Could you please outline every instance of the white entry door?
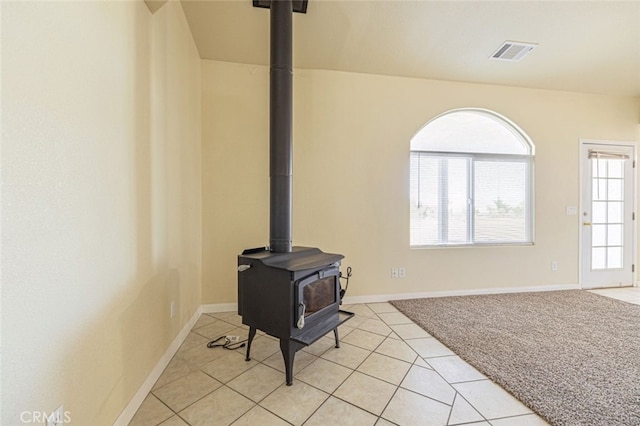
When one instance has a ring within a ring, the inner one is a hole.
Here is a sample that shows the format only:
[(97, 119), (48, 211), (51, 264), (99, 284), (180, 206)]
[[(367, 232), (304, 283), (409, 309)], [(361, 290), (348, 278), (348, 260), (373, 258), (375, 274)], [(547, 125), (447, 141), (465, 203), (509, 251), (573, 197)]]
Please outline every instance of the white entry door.
[(634, 145), (602, 144), (582, 142), (581, 147), (582, 179), (581, 226), (581, 288), (633, 286), (634, 268), (634, 201), (635, 187), (634, 183), (635, 149)]

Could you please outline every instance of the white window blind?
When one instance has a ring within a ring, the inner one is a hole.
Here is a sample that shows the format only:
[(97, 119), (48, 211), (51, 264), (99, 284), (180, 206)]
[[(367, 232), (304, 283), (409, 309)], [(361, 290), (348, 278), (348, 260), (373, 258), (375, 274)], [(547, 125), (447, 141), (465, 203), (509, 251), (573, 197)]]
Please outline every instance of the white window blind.
[[(442, 151), (417, 150), (412, 146), (410, 169), (410, 189), (411, 217), (410, 246), (430, 246), (531, 243), (532, 239), (531, 188), (532, 156), (521, 148), (528, 143), (510, 128), (506, 130), (512, 140), (503, 137), (504, 153), (500, 153), (500, 142), (492, 141), (492, 154), (483, 149), (478, 152), (461, 152), (460, 147), (456, 145), (455, 130), (438, 123), (435, 148)], [(494, 124), (506, 125), (490, 116), (491, 131), (484, 137), (493, 137), (497, 134), (504, 136), (505, 132), (497, 132)], [(419, 132), (419, 148), (429, 148), (429, 135), (423, 131)], [(473, 113), (476, 127), (474, 137), (477, 143), (482, 143), (482, 127)], [(447, 121), (459, 125), (459, 118)], [(466, 150), (470, 147), (468, 140), (463, 145)], [(464, 132), (469, 133), (470, 129), (466, 127)], [(470, 111), (465, 111), (467, 118)]]

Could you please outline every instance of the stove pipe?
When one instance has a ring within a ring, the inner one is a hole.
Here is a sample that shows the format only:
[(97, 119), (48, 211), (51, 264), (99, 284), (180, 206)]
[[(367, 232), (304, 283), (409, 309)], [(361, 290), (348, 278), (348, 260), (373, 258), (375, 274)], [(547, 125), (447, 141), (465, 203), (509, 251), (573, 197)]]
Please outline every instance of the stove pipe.
[(270, 251), (278, 253), (291, 252), (292, 246), (292, 159), (293, 155), (292, 132), (292, 23), (293, 6), (292, 0), (270, 0), (270, 7), (270, 244)]

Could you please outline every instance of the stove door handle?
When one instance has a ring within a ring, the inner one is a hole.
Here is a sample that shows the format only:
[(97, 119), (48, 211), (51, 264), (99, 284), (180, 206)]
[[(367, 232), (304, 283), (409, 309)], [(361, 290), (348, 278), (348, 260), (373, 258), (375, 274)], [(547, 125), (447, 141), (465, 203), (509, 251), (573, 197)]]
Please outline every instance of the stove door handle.
[(299, 311), (301, 311), (296, 325), (298, 329), (302, 329), (304, 327), (305, 323), (305, 313), (306, 307), (304, 303), (300, 303), (299, 306)]

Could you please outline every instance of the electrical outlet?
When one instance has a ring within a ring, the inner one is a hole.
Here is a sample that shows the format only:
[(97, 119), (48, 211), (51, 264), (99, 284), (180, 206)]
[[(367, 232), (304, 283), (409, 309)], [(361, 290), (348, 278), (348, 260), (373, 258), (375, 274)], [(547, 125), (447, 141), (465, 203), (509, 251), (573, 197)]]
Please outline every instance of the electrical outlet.
[(551, 264), (551, 270), (555, 272), (556, 271), (558, 270), (558, 262), (556, 261), (552, 261)]
[(403, 278), (406, 277), (406, 269), (404, 267), (400, 267), (399, 269), (398, 267), (398, 274), (399, 278)]
[(567, 206), (566, 209), (566, 214), (569, 215), (576, 215), (577, 213), (577, 207), (573, 206)]
[(63, 405), (61, 405), (53, 412), (47, 417), (47, 426), (62, 426), (65, 421), (65, 414), (64, 410)]
[(398, 268), (397, 267), (393, 267), (392, 269), (391, 267), (391, 278), (398, 278), (399, 274)]
[(170, 318), (173, 318), (175, 315), (175, 301), (171, 301), (170, 306)]

